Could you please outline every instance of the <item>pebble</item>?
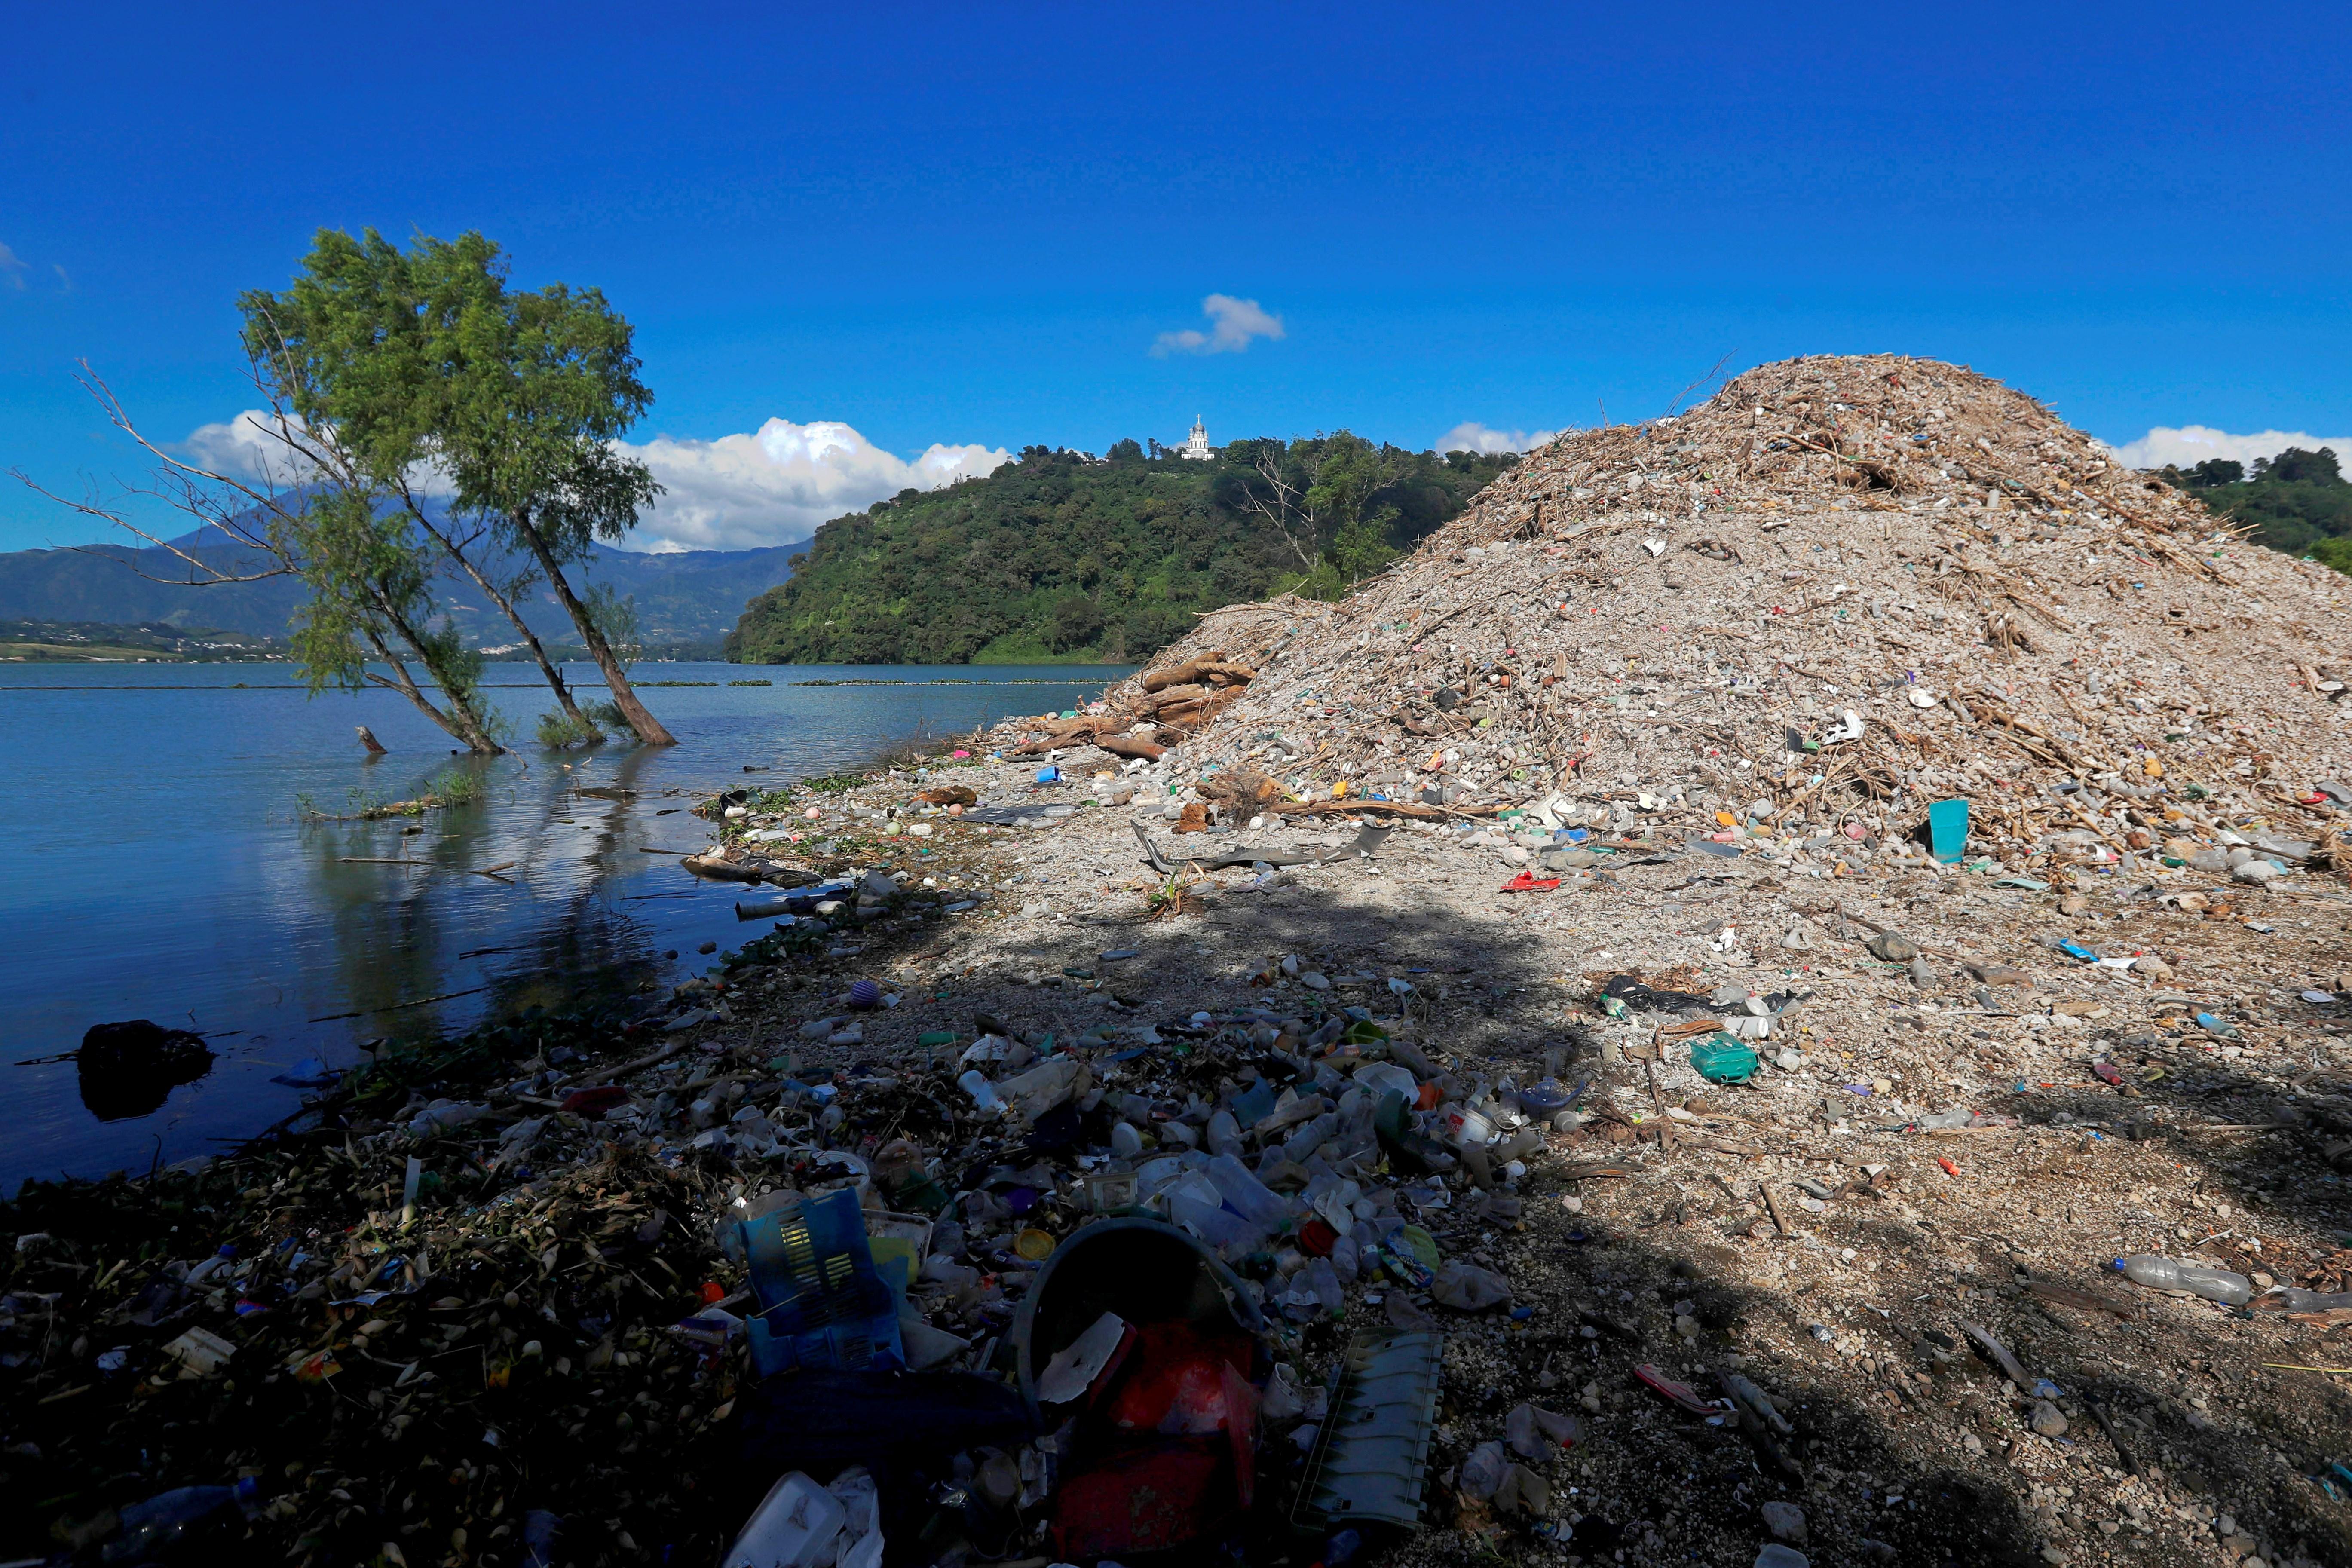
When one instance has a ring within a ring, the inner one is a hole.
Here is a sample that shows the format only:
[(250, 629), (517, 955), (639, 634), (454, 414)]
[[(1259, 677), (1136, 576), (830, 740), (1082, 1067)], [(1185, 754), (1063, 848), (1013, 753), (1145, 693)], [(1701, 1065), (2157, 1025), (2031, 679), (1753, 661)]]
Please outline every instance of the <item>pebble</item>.
[(1798, 1546), (1806, 1545), (1808, 1538), (1807, 1521), (1801, 1506), (1783, 1500), (1770, 1500), (1760, 1504), (1759, 1512), (1767, 1528), (1777, 1541)]
[(2053, 1403), (2045, 1399), (2035, 1402), (2031, 1415), (2031, 1426), (2037, 1434), (2053, 1438), (2064, 1436), (2070, 1427), (2065, 1416)]

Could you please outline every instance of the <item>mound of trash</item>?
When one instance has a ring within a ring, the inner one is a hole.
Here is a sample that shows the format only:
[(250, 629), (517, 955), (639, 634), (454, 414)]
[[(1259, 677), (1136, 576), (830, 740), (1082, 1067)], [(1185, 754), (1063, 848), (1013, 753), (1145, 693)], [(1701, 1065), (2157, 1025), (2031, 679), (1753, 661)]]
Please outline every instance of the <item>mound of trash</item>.
[[(1294, 801), (1374, 796), (1465, 809), (1534, 801), (1564, 816), (1578, 796), (1631, 811), (1701, 805), (1730, 839), (1810, 826), (1874, 837), (1923, 801), (1958, 795), (1976, 802), (1972, 847), (2007, 858), (2053, 848), (2106, 860), (2259, 817), (2287, 860), (2325, 853), (2325, 822), (2347, 793), (2352, 584), (2326, 568), (2252, 545), (2181, 491), (2134, 470), (2035, 400), (1962, 367), (1897, 356), (1815, 356), (1757, 367), (1685, 416), (1569, 435), (1538, 451), (1406, 560), (1335, 605), (1288, 598), (1223, 611), (1110, 696), (1094, 732), (1124, 756), (1144, 732), (1192, 742), (1162, 763), (1180, 784), (1245, 763), (1262, 766)], [(1166, 668), (1223, 675), (1223, 689), (1165, 682)], [(1185, 697), (1168, 732), (1167, 692)]]

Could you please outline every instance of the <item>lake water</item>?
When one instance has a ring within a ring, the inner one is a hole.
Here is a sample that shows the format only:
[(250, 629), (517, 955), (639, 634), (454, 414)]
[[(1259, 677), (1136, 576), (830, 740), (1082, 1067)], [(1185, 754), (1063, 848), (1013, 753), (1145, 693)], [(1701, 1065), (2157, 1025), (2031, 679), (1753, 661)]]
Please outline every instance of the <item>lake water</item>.
[[(708, 834), (686, 809), (710, 792), (835, 772), (903, 737), (960, 733), (1011, 714), (1067, 709), (1125, 672), (1103, 667), (853, 668), (643, 664), (637, 679), (721, 683), (640, 689), (680, 745), (550, 753), (530, 746), (476, 763), (488, 788), (480, 804), (411, 820), (312, 822), (301, 810), (348, 811), (355, 799), (406, 799), (452, 762), (447, 738), (392, 691), (310, 696), (286, 665), (0, 665), (0, 1194), (30, 1176), (102, 1173), (214, 1152), (296, 1110), (302, 1091), (268, 1081), (309, 1057), (348, 1067), (365, 1040), (446, 1034), (499, 1010), (699, 971), (704, 940), (732, 947), (751, 932), (733, 919), (737, 886), (696, 880), (662, 850), (699, 848)], [(17, 1064), (73, 1050), (93, 1023), (142, 1018), (205, 1034), (218, 1057), (205, 1077), (173, 1089), (160, 1107), (86, 1106), (76, 1063)], [(520, 737), (552, 702), (527, 665), (492, 665), (490, 698)], [(584, 701), (604, 692), (592, 668), (565, 670)], [(353, 733), (363, 722), (391, 752), (370, 761)], [(625, 802), (578, 795), (582, 784), (637, 791)], [(803, 686), (814, 679), (902, 680), (910, 684)], [(508, 861), (509, 883), (469, 874)]]

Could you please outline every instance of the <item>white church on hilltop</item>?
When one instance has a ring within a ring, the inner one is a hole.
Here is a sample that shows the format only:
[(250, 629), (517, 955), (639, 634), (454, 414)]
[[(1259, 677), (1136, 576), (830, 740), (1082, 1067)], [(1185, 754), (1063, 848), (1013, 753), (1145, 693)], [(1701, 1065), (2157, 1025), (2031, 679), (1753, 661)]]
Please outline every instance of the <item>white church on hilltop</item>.
[(1200, 460), (1210, 460), (1213, 455), (1207, 439), (1204, 424), (1197, 414), (1187, 442), (1179, 451), (1178, 455), (1186, 459)]

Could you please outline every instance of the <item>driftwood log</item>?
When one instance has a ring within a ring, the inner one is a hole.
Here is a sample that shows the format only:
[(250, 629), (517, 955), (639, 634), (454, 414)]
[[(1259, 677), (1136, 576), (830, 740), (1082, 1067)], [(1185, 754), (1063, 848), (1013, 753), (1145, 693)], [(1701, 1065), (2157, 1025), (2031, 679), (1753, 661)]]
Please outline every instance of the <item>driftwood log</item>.
[(1221, 653), (1146, 673), (1140, 680), (1144, 692), (1150, 693), (1179, 685), (1205, 685), (1220, 688), (1248, 683), (1255, 676), (1255, 671), (1247, 667), (1226, 662)]

